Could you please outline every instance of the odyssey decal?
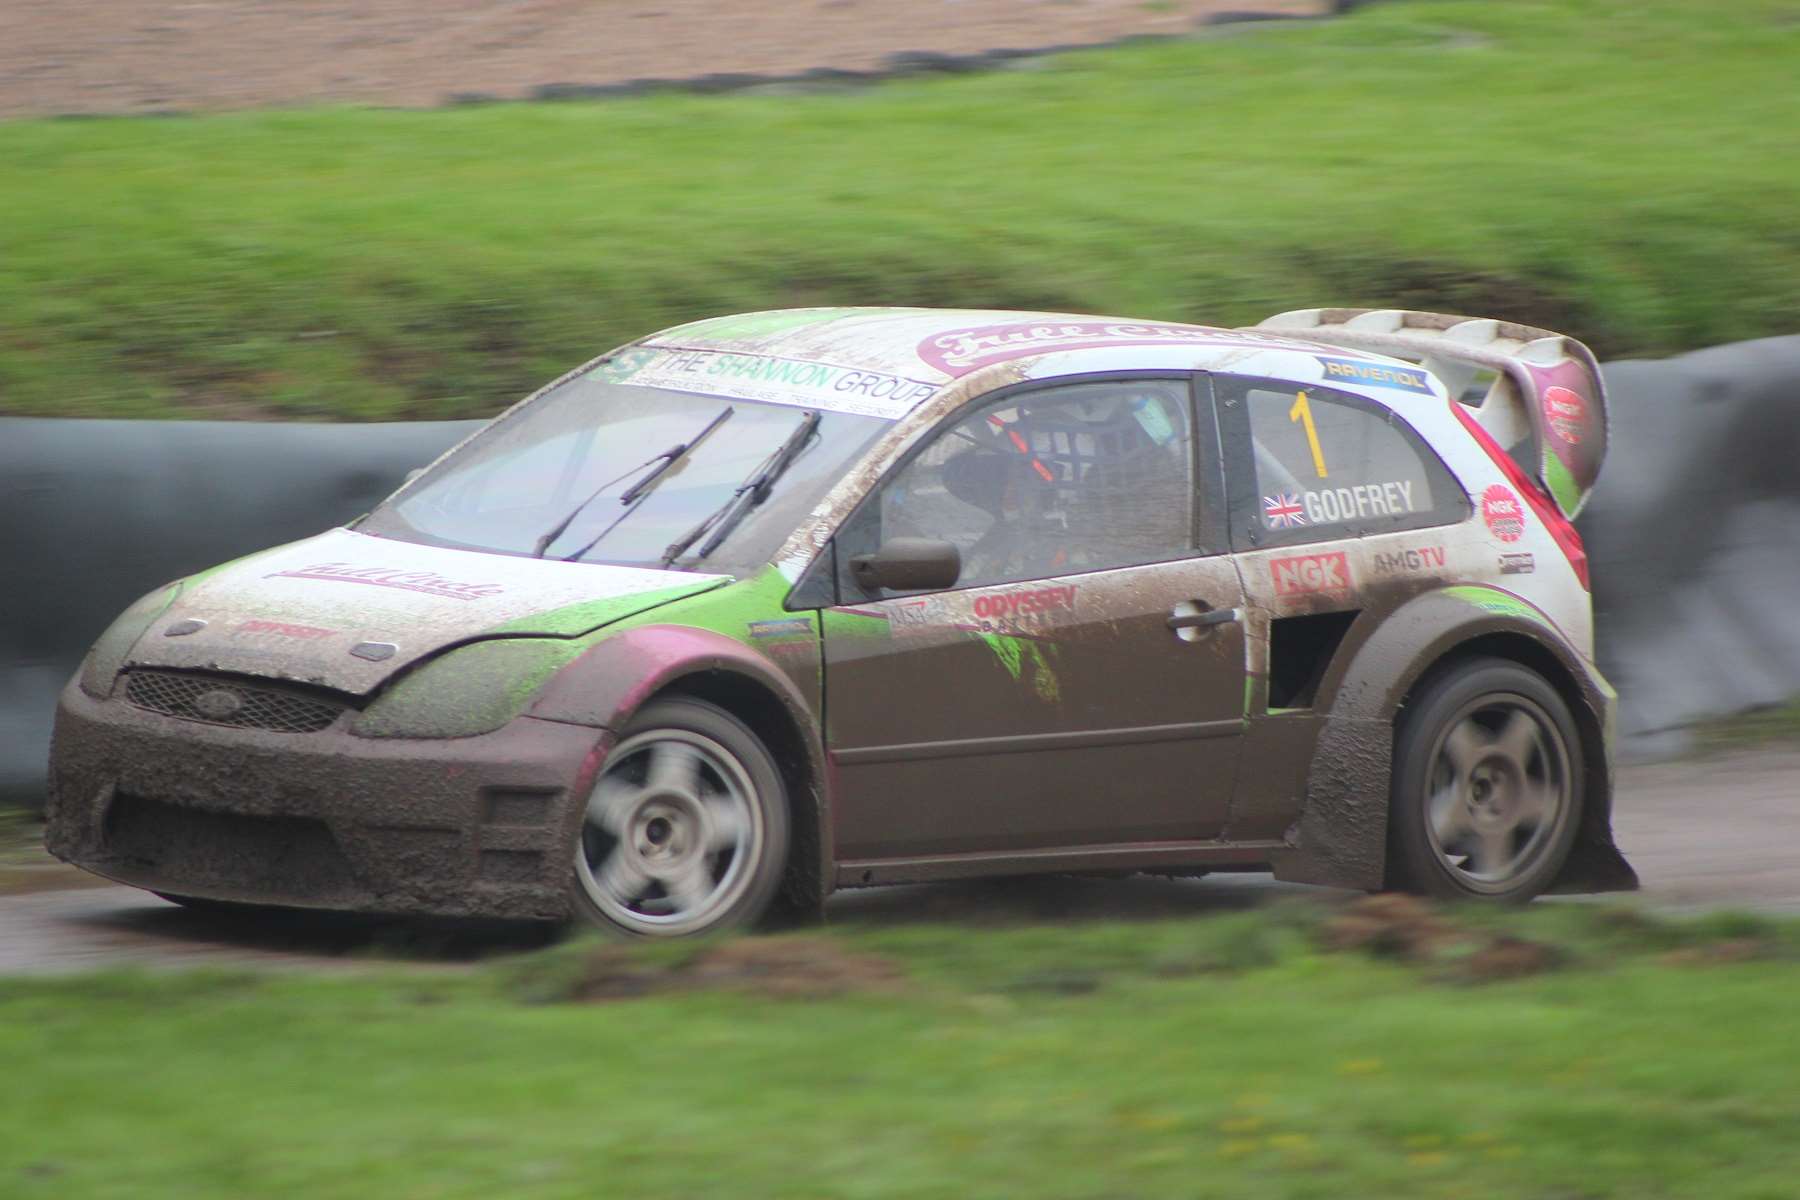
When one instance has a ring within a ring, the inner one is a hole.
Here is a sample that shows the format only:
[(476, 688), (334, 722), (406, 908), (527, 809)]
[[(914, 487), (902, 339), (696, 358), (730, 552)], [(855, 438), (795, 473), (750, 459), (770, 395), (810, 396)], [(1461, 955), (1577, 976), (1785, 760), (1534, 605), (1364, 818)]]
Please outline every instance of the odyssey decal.
[(1258, 333), (1173, 324), (1072, 320), (994, 324), (953, 330), (928, 338), (917, 346), (918, 357), (947, 374), (956, 377), (988, 364), (1055, 351), (1125, 345), (1186, 344), (1201, 346), (1268, 345), (1298, 349), (1297, 344), (1286, 339)]
[(1269, 564), (1276, 597), (1280, 599), (1320, 596), (1336, 599), (1348, 599), (1352, 590), (1350, 568), (1345, 552), (1328, 552), (1271, 559)]
[(659, 387), (892, 419), (902, 416), (938, 389), (937, 385), (873, 371), (841, 367), (817, 362), (758, 355), (696, 350), (639, 350), (626, 351), (596, 368), (593, 374), (613, 382)]
[(1315, 356), (1323, 366), (1325, 379), (1351, 382), (1368, 386), (1390, 388), (1426, 395), (1433, 394), (1428, 375), (1423, 370), (1344, 358), (1325, 356)]
[(1515, 493), (1502, 484), (1493, 484), (1482, 493), (1481, 509), (1484, 522), (1492, 535), (1501, 542), (1510, 543), (1518, 541), (1523, 534), (1525, 525), (1522, 505)]
[(1446, 562), (1446, 552), (1443, 546), (1432, 546), (1376, 554), (1373, 559), (1373, 569), (1379, 574), (1390, 574), (1444, 567)]
[(1077, 588), (1073, 584), (1022, 591), (979, 596), (974, 600), (973, 611), (976, 618), (1005, 618), (1049, 614), (1073, 609)]
[(1535, 572), (1535, 561), (1533, 553), (1507, 553), (1499, 556), (1499, 569), (1502, 574), (1526, 574)]
[(505, 588), (495, 583), (463, 583), (448, 579), (433, 572), (380, 567), (366, 567), (340, 562), (327, 562), (271, 574), (264, 578), (289, 578), (370, 585), (460, 600), (485, 599), (503, 594)]

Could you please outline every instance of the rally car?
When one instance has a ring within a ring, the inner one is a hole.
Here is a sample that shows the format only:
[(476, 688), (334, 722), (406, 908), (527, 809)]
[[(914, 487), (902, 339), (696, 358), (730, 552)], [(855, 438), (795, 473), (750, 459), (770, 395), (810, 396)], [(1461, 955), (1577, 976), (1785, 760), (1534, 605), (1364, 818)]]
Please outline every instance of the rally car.
[(837, 887), (1034, 872), (1270, 870), (1281, 879), (1500, 900), (1634, 884), (1610, 837), (1612, 691), (1595, 669), (1587, 560), (1572, 521), (1593, 485), (1607, 447), (1604, 393), (1592, 354), (1572, 338), (1504, 322), (1389, 310), (1302, 310), (1242, 330), (1062, 314), (904, 309), (809, 309), (730, 316), (677, 327), (600, 356), (521, 401), (351, 524), (159, 587), (127, 610), (97, 643), (61, 698), (52, 753), (48, 846), (70, 863), (187, 902), (567, 919), (641, 936), (689, 934), (754, 921), (779, 899), (812, 906)]

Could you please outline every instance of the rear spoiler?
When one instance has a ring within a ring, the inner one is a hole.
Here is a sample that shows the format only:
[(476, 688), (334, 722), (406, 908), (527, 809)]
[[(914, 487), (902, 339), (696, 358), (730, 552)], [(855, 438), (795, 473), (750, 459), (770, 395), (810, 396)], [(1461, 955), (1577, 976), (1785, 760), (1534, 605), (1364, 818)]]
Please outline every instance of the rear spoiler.
[(1451, 397), (1471, 407), (1479, 424), (1536, 478), (1566, 517), (1578, 514), (1597, 480), (1607, 449), (1607, 412), (1604, 385), (1594, 354), (1580, 341), (1551, 331), (1508, 322), (1405, 310), (1309, 309), (1282, 313), (1262, 321), (1254, 328), (1294, 338), (1373, 352), (1417, 362), (1444, 383)]

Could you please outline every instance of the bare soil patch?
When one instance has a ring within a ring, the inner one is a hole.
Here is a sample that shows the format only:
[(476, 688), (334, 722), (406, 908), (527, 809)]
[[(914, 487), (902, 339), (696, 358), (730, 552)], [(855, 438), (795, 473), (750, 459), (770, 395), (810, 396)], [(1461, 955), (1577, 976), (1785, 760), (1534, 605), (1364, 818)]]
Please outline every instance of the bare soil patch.
[(897, 963), (879, 955), (856, 951), (827, 936), (744, 937), (692, 949), (651, 945), (581, 942), (520, 965), (514, 984), (523, 997), (540, 1002), (597, 1002), (626, 999), (670, 991), (732, 989), (771, 999), (823, 999), (854, 992), (889, 992), (903, 987), (904, 976)]
[(794, 76), (817, 69), (865, 72), (888, 69), (893, 55), (966, 55), (995, 50), (1100, 44), (1136, 35), (1180, 35), (1225, 15), (1314, 16), (1332, 9), (1331, 0), (353, 0), (0, 0), (0, 117), (205, 110), (336, 102), (429, 107), (457, 97), (529, 98), (545, 88), (579, 89), (648, 79), (683, 80), (710, 75)]

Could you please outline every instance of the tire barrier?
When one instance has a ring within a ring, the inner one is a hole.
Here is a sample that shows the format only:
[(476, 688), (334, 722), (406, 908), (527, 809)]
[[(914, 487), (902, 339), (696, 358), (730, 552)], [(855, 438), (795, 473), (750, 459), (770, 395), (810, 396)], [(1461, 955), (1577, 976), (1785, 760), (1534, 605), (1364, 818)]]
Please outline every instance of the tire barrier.
[(0, 600), (0, 802), (40, 807), (55, 698), (95, 638), (126, 605), (163, 582), (265, 547), (307, 536), (363, 513), (398, 484), (408, 470), (427, 463), (481, 422), (442, 422), (357, 425), (106, 421), (0, 418)]
[[(1620, 727), (1628, 753), (1678, 749), (1686, 726), (1800, 694), (1800, 470), (1800, 340), (1799, 336), (1740, 343), (1658, 361), (1621, 361), (1604, 368), (1612, 403), (1610, 458), (1581, 522), (1593, 567), (1600, 665), (1621, 692)], [(95, 638), (125, 606), (163, 582), (240, 555), (314, 533), (358, 515), (480, 422), (349, 425), (0, 419), (0, 558), (7, 582), (0, 604), (0, 801), (39, 806), (55, 697)]]
[(1800, 425), (1800, 335), (1737, 343), (1658, 361), (1619, 361), (1604, 368), (1611, 404), (1610, 450), (1606, 467), (1580, 523), (1592, 562), (1599, 662), (1620, 693), (1621, 749), (1640, 756), (1674, 752), (1686, 743), (1684, 727), (1800, 696)]

